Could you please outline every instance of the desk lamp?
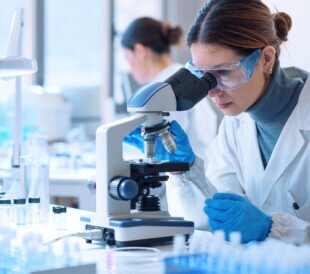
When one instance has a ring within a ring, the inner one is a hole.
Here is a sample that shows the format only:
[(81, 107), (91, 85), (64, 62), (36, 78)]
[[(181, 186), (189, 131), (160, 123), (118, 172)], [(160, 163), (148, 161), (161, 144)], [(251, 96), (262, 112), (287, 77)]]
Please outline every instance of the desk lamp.
[(0, 56), (0, 77), (2, 78), (19, 76), (33, 73), (37, 71), (37, 64), (35, 59), (32, 59), (24, 57), (13, 56), (8, 57), (4, 57)]
[(14, 130), (14, 134), (12, 158), (12, 179), (19, 179), (20, 175), (20, 153), (21, 131), (21, 78), (20, 76), (37, 72), (37, 63), (35, 59), (23, 57), (21, 56), (22, 46), (22, 39), (23, 17), (23, 9), (18, 8), (13, 11), (9, 36), (7, 53), (5, 57), (0, 57), (0, 78), (15, 77), (15, 101)]

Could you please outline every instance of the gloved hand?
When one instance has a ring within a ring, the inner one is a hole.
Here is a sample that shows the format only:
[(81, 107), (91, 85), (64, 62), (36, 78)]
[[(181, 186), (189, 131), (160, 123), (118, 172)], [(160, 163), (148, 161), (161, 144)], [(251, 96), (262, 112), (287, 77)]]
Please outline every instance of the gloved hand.
[(210, 228), (213, 233), (216, 230), (224, 230), (226, 239), (228, 241), (230, 232), (235, 231), (239, 231), (241, 234), (242, 243), (246, 243), (250, 241), (262, 241), (267, 237), (270, 231), (272, 224), (271, 218), (242, 197), (234, 194), (224, 193), (216, 193), (212, 199), (207, 199), (205, 202), (204, 212), (208, 215)]
[[(177, 148), (174, 153), (169, 153), (164, 147), (158, 136), (157, 140), (154, 158), (158, 160), (163, 160), (183, 162), (187, 162), (191, 164), (195, 161), (195, 155), (191, 147), (187, 136), (181, 127), (176, 121), (172, 121), (170, 127), (171, 132), (174, 136), (174, 140)], [(128, 144), (132, 145), (138, 148), (142, 152), (144, 152), (144, 144), (143, 137), (141, 134), (141, 127), (138, 127), (124, 138), (124, 142)]]

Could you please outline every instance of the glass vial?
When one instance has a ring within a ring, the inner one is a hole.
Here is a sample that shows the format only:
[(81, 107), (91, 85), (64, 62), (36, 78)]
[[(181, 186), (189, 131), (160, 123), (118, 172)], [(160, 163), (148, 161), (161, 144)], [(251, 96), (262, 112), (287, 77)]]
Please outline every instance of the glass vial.
[(49, 189), (49, 167), (47, 147), (47, 141), (46, 137), (38, 134), (34, 134), (28, 137), (25, 147), (24, 155), (21, 158), (21, 177), (22, 185), (24, 185), (26, 190), (26, 197), (40, 197), (40, 222), (48, 222), (50, 200)]
[(55, 229), (61, 230), (65, 230), (67, 226), (67, 211), (66, 207), (62, 206), (53, 206), (53, 221)]
[(0, 219), (2, 224), (10, 224), (11, 222), (11, 200), (9, 199), (0, 199)]
[(34, 198), (28, 198), (28, 223), (31, 224), (36, 224), (40, 223), (40, 212), (41, 208), (40, 203), (40, 198), (38, 197)]
[(16, 225), (25, 225), (26, 223), (26, 199), (24, 198), (18, 198), (13, 200), (14, 206), (15, 216), (15, 221)]

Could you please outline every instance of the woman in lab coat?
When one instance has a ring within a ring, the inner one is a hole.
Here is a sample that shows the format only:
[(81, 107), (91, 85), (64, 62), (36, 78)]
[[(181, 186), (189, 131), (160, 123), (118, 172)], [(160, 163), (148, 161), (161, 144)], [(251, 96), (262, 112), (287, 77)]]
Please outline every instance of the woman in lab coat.
[[(170, 53), (171, 47), (180, 44), (182, 36), (182, 29), (178, 26), (171, 26), (170, 24), (148, 17), (140, 17), (131, 22), (122, 35), (121, 44), (123, 48), (125, 58), (128, 62), (130, 68), (130, 72), (139, 85), (143, 85), (152, 82), (159, 82), (165, 80), (178, 70), (184, 66), (179, 63), (174, 63), (171, 58)], [(202, 158), (207, 159), (209, 145), (216, 136), (220, 122), (223, 116), (221, 112), (217, 111), (213, 103), (208, 99), (204, 99), (192, 109), (186, 112), (171, 112), (167, 120), (177, 120), (185, 131), (190, 141), (194, 151)], [(167, 203), (164, 193), (165, 186), (154, 191), (160, 196), (162, 207), (165, 208)], [(207, 118), (206, 124), (200, 124), (201, 118)]]
[[(202, 229), (223, 230), (228, 239), (231, 231), (240, 231), (243, 242), (264, 240), (268, 236), (282, 239), (296, 243), (309, 242), (310, 226), (310, 115), (310, 81), (307, 72), (295, 67), (283, 69), (279, 65), (280, 44), (286, 40), (291, 26), (291, 17), (285, 13), (279, 12), (272, 14), (261, 0), (210, 0), (199, 12), (188, 34), (187, 41), (192, 53), (192, 59), (186, 67), (199, 77), (208, 72), (216, 76), (218, 85), (208, 95), (222, 112), (226, 114), (213, 144), (206, 173), (200, 159), (193, 152), (182, 128), (174, 121), (171, 126), (178, 149), (175, 153), (169, 156), (169, 160), (176, 158), (191, 159), (192, 165), (190, 171), (172, 177), (172, 181), (166, 184), (169, 210), (172, 215), (182, 215), (187, 219), (194, 220), (196, 227)], [(205, 122), (202, 118), (200, 125)], [(168, 156), (163, 154), (162, 159)]]

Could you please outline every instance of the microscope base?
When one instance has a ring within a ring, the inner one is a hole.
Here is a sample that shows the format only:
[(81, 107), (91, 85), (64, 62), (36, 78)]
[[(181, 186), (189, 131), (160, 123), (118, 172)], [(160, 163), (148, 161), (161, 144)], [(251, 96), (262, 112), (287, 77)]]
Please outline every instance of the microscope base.
[(104, 232), (104, 238), (101, 240), (108, 245), (115, 245), (120, 247), (133, 246), (147, 246), (154, 245), (171, 244), (174, 236), (179, 235), (184, 235), (188, 237), (190, 235), (194, 232), (194, 223), (190, 221), (184, 221), (183, 218), (175, 218), (152, 219), (131, 218), (117, 219), (109, 219), (107, 226), (102, 224), (102, 225), (91, 223), (86, 224), (86, 229), (102, 229)]

